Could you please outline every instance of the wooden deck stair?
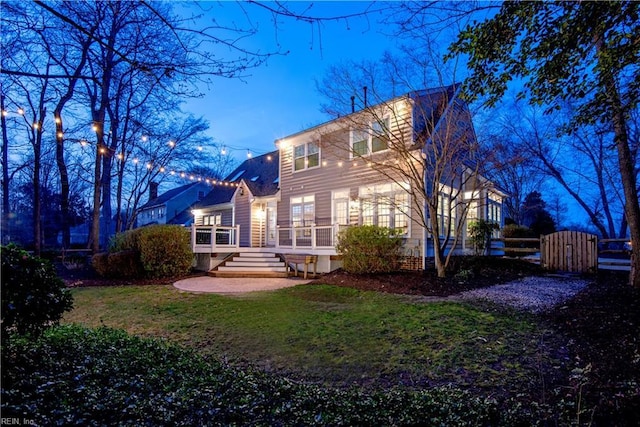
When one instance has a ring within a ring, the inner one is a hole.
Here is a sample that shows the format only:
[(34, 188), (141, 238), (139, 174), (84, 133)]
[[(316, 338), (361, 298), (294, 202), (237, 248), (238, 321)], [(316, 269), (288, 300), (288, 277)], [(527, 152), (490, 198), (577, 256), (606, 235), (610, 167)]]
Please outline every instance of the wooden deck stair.
[(223, 264), (208, 272), (209, 275), (217, 277), (262, 277), (266, 278), (281, 277), (288, 277), (288, 270), (286, 264), (274, 253), (260, 253), (242, 252), (237, 254), (230, 260), (225, 261)]

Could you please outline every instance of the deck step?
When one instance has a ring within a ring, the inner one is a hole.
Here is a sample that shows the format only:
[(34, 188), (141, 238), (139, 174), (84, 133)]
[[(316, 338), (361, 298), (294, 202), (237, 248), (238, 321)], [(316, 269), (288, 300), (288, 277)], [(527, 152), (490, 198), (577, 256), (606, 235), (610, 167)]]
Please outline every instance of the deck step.
[(208, 275), (213, 277), (236, 278), (286, 278), (290, 275), (286, 272), (240, 272), (222, 271), (215, 270), (208, 272)]
[(286, 263), (279, 261), (268, 261), (260, 262), (248, 260), (237, 261), (234, 257), (234, 261), (229, 261), (225, 263), (225, 266), (230, 267), (284, 267)]
[(285, 263), (281, 261), (278, 255), (274, 253), (248, 252), (241, 253), (209, 272), (209, 275), (219, 277), (288, 277), (288, 269)]

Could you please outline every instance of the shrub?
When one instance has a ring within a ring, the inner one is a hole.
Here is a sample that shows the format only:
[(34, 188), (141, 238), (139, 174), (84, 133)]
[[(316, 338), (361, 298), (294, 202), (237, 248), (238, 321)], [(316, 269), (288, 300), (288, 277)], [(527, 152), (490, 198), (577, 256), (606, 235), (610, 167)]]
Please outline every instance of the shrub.
[(170, 277), (183, 275), (189, 272), (193, 261), (193, 254), (191, 250), (189, 232), (184, 228), (180, 226), (166, 225), (155, 225), (140, 229), (139, 242), (139, 247), (140, 257), (144, 270), (149, 277)]
[(2, 336), (14, 331), (20, 334), (38, 335), (49, 326), (58, 323), (64, 312), (72, 308), (73, 300), (63, 281), (58, 277), (51, 263), (41, 258), (32, 256), (11, 243), (10, 245), (2, 247), (1, 260), (2, 284), (1, 289), (2, 323)]
[(493, 231), (499, 230), (499, 225), (493, 222), (480, 219), (470, 223), (469, 228), (470, 240), (474, 248), (475, 255), (486, 255), (485, 248), (490, 250), (491, 238)]
[(139, 250), (139, 237), (143, 229), (139, 228), (137, 229), (130, 230), (120, 233), (118, 233), (112, 237), (109, 243), (109, 253), (132, 250)]
[(108, 258), (109, 254), (106, 252), (102, 253), (98, 253), (92, 256), (91, 263), (93, 268), (99, 275), (104, 276), (109, 276), (109, 269)]
[(348, 272), (357, 274), (370, 273), (384, 273), (394, 271), (399, 268), (401, 239), (394, 230), (383, 227), (369, 225), (349, 227), (338, 235), (337, 251), (343, 255), (343, 269)]
[(154, 225), (120, 233), (113, 237), (110, 243), (110, 250), (108, 255), (101, 254), (95, 255), (92, 262), (96, 272), (104, 276), (127, 278), (144, 277), (159, 278), (180, 276), (188, 273), (192, 265), (193, 257), (191, 250), (189, 233), (185, 228), (175, 225)]
[(113, 253), (109, 253), (108, 256), (109, 275), (112, 277), (127, 278), (135, 278), (144, 276), (144, 271), (143, 271), (139, 252), (132, 250), (124, 250)]

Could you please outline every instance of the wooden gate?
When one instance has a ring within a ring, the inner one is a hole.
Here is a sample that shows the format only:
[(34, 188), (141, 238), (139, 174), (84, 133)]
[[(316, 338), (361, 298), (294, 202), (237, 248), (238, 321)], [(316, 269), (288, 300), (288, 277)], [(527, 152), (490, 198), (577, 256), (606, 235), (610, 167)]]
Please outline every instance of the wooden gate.
[(540, 237), (540, 254), (541, 266), (546, 269), (556, 271), (562, 271), (582, 273), (596, 273), (598, 264), (597, 236), (581, 232), (571, 231), (562, 231)]

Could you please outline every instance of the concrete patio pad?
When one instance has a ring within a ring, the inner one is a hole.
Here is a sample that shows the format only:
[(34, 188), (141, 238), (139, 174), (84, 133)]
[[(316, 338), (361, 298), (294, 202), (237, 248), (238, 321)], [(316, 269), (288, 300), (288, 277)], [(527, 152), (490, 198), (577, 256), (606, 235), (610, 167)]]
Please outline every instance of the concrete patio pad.
[(187, 278), (174, 283), (173, 286), (183, 291), (198, 293), (237, 294), (258, 291), (270, 291), (309, 283), (311, 281), (297, 278), (226, 278), (206, 276), (198, 276), (200, 277)]

